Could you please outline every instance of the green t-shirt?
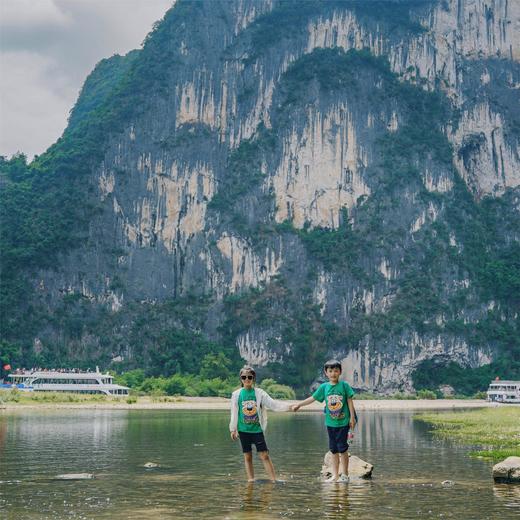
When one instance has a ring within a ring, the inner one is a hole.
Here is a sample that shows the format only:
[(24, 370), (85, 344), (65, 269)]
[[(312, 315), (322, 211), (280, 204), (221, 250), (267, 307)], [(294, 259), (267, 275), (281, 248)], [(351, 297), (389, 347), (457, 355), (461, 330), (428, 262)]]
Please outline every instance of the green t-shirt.
[(313, 393), (312, 397), (319, 402), (325, 402), (325, 414), (326, 412), (325, 425), (333, 427), (342, 427), (348, 425), (350, 420), (350, 412), (348, 406), (347, 399), (353, 397), (354, 391), (347, 382), (341, 381), (334, 385), (328, 382), (324, 383)]
[(260, 423), (256, 399), (256, 395), (254, 389), (247, 390), (242, 387), (238, 400), (238, 432), (257, 433), (263, 432)]

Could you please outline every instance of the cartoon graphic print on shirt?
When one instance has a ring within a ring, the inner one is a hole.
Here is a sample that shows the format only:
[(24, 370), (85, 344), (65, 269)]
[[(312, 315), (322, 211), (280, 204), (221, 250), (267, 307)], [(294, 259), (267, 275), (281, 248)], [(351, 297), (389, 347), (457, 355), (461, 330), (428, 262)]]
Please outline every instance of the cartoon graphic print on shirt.
[(345, 415), (343, 411), (343, 396), (336, 394), (332, 394), (327, 396), (327, 405), (329, 413), (330, 418), (334, 420), (339, 420), (344, 419)]
[(246, 400), (242, 402), (242, 406), (243, 420), (245, 424), (259, 424), (259, 419), (257, 411), (257, 405), (256, 400)]

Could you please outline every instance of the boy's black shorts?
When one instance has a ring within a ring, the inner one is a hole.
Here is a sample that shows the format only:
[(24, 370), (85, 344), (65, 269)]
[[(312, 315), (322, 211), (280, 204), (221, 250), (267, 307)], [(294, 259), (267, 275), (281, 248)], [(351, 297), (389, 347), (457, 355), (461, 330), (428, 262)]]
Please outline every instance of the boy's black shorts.
[(329, 449), (333, 454), (338, 453), (343, 453), (347, 451), (349, 446), (347, 440), (348, 439), (349, 425), (341, 427), (333, 427), (327, 426), (328, 435), (329, 439)]
[(239, 431), (239, 436), (242, 447), (242, 452), (247, 453), (252, 452), (252, 445), (253, 443), (256, 447), (257, 452), (269, 451), (268, 450), (266, 443), (263, 432), (256, 433), (242, 432)]

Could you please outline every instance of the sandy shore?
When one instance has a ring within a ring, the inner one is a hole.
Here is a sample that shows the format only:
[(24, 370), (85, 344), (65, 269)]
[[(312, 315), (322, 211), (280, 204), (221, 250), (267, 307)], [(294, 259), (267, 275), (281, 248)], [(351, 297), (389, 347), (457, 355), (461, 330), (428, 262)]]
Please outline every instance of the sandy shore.
[[(170, 401), (162, 402), (146, 397), (142, 397), (135, 403), (129, 404), (124, 400), (117, 400), (102, 402), (59, 403), (46, 402), (26, 403), (6, 403), (0, 406), (0, 410), (5, 411), (32, 409), (97, 409), (120, 410), (229, 410), (231, 400), (222, 398), (200, 397), (180, 397)], [(481, 408), (495, 405), (482, 400), (452, 400), (441, 399), (437, 400), (354, 400), (357, 411), (382, 410), (443, 410), (467, 408)], [(316, 402), (297, 413), (322, 412), (324, 405)], [(298, 401), (285, 401), (290, 405)]]

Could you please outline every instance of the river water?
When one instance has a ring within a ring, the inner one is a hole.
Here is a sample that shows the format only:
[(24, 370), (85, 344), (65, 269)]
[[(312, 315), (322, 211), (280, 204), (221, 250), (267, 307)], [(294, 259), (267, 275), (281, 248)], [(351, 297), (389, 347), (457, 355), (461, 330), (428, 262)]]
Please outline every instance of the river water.
[[(373, 480), (328, 485), (319, 481), (318, 476), (327, 442), (322, 413), (270, 414), (266, 439), (281, 483), (273, 484), (266, 481), (260, 461), (255, 457), (258, 482), (252, 485), (245, 484), (241, 448), (229, 439), (227, 412), (87, 410), (71, 410), (21, 410), (0, 413), (0, 518), (12, 519), (75, 518), (102, 519), (192, 519), (199, 518), (264, 520), (285, 518), (302, 519), (414, 519), (421, 518), (492, 519), (503, 520), (520, 518), (520, 486), (494, 485), (491, 476), (491, 463), (467, 457), (467, 448), (432, 439), (424, 423), (413, 421), (411, 412), (366, 412), (362, 414), (351, 452), (374, 464)], [(95, 480), (61, 481), (53, 479), (57, 474), (93, 472)], [(158, 462), (159, 468), (144, 469), (145, 462)], [(449, 488), (440, 483), (449, 479), (455, 483)]]

